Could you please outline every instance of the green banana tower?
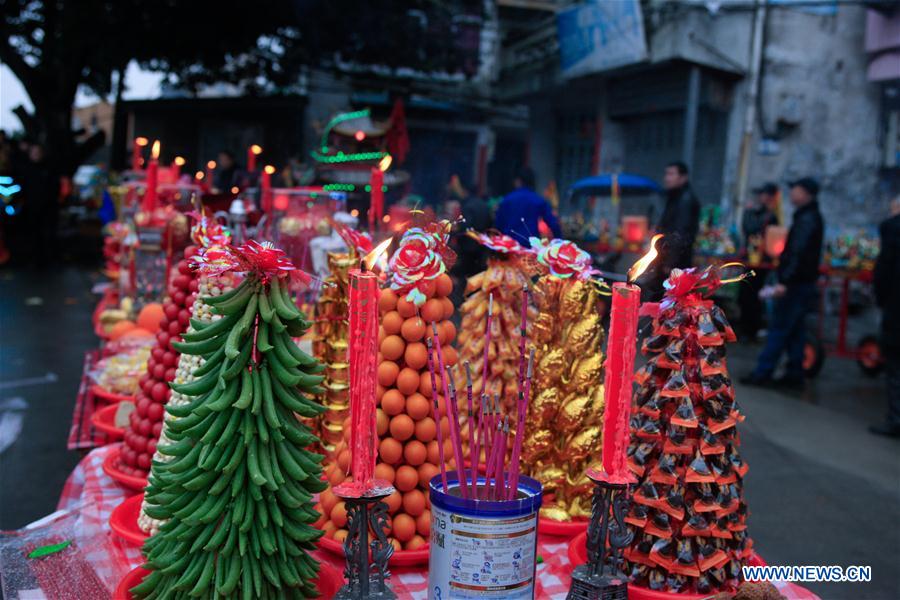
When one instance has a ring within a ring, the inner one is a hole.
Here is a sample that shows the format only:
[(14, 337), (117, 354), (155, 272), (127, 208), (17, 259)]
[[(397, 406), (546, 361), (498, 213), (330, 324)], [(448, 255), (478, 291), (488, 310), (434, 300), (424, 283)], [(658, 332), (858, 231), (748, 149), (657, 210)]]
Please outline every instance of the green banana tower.
[(315, 417), (325, 410), (311, 398), (324, 391), (319, 387), (323, 366), (296, 346), (291, 337), (302, 335), (310, 326), (288, 296), (288, 276), (301, 276), (276, 248), (251, 242), (239, 248), (206, 250), (196, 261), (200, 271), (211, 276), (230, 271), (245, 273), (244, 281), (231, 292), (202, 300), (224, 317), (211, 323), (192, 321), (194, 332), (185, 334), (177, 349), (184, 354), (202, 356), (205, 360), (190, 384), (172, 384), (172, 388), (190, 398), (187, 404), (169, 408), (168, 436), (172, 442), (157, 449), (172, 460), (153, 463), (146, 493), (147, 515), (164, 521), (157, 534), (147, 540), (142, 549), (149, 574), (132, 592), (136, 598), (309, 598), (317, 595), (315, 583), (319, 563), (309, 555), (321, 533), (311, 525), (319, 518), (311, 496), (327, 487), (322, 480), (321, 456), (306, 449), (318, 439), (296, 416)]

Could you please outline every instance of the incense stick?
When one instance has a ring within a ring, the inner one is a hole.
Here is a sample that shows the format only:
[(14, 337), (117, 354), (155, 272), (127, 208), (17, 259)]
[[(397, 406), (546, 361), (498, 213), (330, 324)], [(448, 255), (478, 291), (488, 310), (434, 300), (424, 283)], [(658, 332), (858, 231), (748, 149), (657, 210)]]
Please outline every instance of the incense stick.
[(445, 366), (446, 381), (449, 387), (450, 398), (444, 399), (448, 408), (448, 419), (450, 427), (451, 440), (453, 445), (454, 455), (457, 465), (457, 475), (461, 485), (462, 494), (464, 498), (468, 498), (468, 484), (463, 463), (463, 456), (459, 418), (459, 411), (457, 393), (453, 376), (450, 366)]
[(509, 489), (507, 495), (507, 499), (511, 500), (515, 498), (517, 491), (520, 466), (521, 449), (524, 437), (525, 421), (528, 406), (530, 403), (530, 392), (531, 382), (533, 375), (533, 366), (535, 353), (535, 349), (532, 347), (530, 352), (524, 384), (524, 390), (520, 388), (517, 409), (517, 418), (515, 434), (512, 452), (510, 469), (511, 475)]
[[(461, 446), (457, 437), (459, 432), (458, 421), (454, 424), (454, 420), (451, 415), (455, 414), (450, 407), (451, 400), (450, 393), (449, 372), (444, 363), (443, 358), (441, 345), (437, 329), (436, 323), (432, 321), (432, 327), (433, 337), (435, 344), (437, 359), (437, 366), (439, 371), (442, 375), (445, 406), (445, 415), (448, 420), (448, 427), (456, 465), (457, 475), (462, 495), (466, 499), (468, 495), (467, 484), (464, 477), (462, 477), (462, 459)], [(437, 427), (440, 428), (440, 422)]]
[(464, 366), (466, 374), (467, 402), (468, 411), (469, 449), (470, 465), (472, 478), (471, 483), (474, 497), (476, 495), (474, 492), (477, 488), (477, 464), (478, 444), (477, 435), (475, 435), (475, 429), (473, 405), (473, 385), (471, 373), (471, 366), (469, 361), (465, 361)]
[(438, 399), (437, 385), (434, 366), (432, 340), (426, 334), (427, 359), (431, 380), (433, 407), (433, 417), (435, 421), (439, 448), (439, 459), (443, 489), (444, 493), (449, 493), (446, 470), (446, 464), (444, 455), (443, 436), (440, 424), (440, 419)]
[(488, 385), (490, 372), (489, 365), (489, 352), (492, 336), (493, 308), (493, 294), (491, 293), (489, 297), (484, 346), (482, 369), (482, 385), (481, 392), (483, 396), (489, 393)]
[(518, 378), (517, 383), (520, 391), (524, 382), (525, 372), (525, 352), (526, 342), (527, 320), (528, 290), (527, 284), (523, 286), (522, 295), (521, 317), (520, 330), (520, 339), (519, 348), (520, 352)]

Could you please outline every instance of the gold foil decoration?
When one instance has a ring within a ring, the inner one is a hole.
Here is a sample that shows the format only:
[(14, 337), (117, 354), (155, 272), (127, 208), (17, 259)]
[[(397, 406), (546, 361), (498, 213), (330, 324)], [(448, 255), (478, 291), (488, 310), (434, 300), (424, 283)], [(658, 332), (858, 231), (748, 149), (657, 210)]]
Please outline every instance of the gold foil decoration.
[(550, 276), (542, 276), (534, 287), (533, 298), (540, 313), (535, 322), (536, 365), (532, 396), (523, 452), (522, 469), (545, 485), (545, 501), (540, 513), (542, 517), (563, 521), (590, 516), (591, 484), (584, 474), (587, 466), (600, 460), (603, 399), (603, 356), (601, 346), (605, 335), (598, 311), (601, 298), (596, 286), (576, 280), (560, 280)]
[(318, 418), (318, 434), (327, 452), (333, 452), (336, 444), (342, 440), (343, 422), (349, 414), (348, 373), (347, 357), (348, 337), (348, 292), (349, 270), (359, 262), (353, 255), (344, 253), (329, 253), (328, 260), (330, 275), (325, 281), (319, 298), (316, 302), (313, 349), (316, 358), (327, 365), (323, 386), (326, 390), (324, 396), (319, 399), (327, 409)]

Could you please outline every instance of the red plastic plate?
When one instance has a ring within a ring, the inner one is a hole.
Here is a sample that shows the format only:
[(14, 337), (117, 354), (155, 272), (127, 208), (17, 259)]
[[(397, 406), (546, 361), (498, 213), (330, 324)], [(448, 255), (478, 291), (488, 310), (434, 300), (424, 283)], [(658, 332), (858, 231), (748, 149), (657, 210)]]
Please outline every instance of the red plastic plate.
[(119, 470), (118, 464), (121, 448), (119, 447), (110, 452), (102, 464), (102, 470), (110, 477), (124, 487), (138, 491), (143, 491), (147, 484), (147, 479), (128, 475)]
[[(324, 563), (320, 563), (320, 568), (318, 576), (315, 582), (316, 586), (321, 598), (326, 599), (333, 598), (337, 593), (344, 582), (342, 573), (335, 568)], [(113, 600), (132, 600), (133, 597), (129, 590), (139, 584), (149, 572), (142, 567), (138, 567), (131, 571), (121, 580), (114, 593)]]
[(586, 532), (588, 521), (587, 519), (582, 520), (568, 521), (565, 522), (548, 519), (541, 517), (539, 520), (539, 530), (540, 534), (569, 538), (573, 538)]
[[(628, 585), (628, 600), (702, 600), (711, 596), (710, 594), (690, 594), (667, 592), (653, 590), (632, 584)], [(586, 541), (586, 531), (571, 540), (568, 550), (568, 556), (573, 568), (586, 562), (587, 558)], [(750, 566), (765, 566), (765, 562), (754, 552), (748, 560)]]
[(126, 429), (117, 427), (114, 424), (115, 415), (118, 409), (118, 402), (94, 411), (91, 417), (91, 421), (95, 429), (104, 432), (110, 439), (110, 441), (116, 441), (122, 439)]
[[(427, 564), (429, 559), (429, 550), (427, 546), (418, 550), (407, 550), (395, 551), (389, 560), (389, 566), (396, 567), (419, 566)], [(319, 547), (343, 557), (343, 544), (333, 539), (323, 537), (318, 541)]]
[(136, 402), (136, 399), (134, 395), (128, 395), (118, 394), (107, 390), (103, 387), (95, 383), (91, 388), (91, 392), (97, 401), (109, 404), (115, 404), (122, 401)]
[(142, 493), (128, 498), (115, 508), (111, 513), (109, 523), (112, 530), (118, 535), (130, 543), (141, 547), (149, 536), (138, 526), (138, 518), (144, 496)]

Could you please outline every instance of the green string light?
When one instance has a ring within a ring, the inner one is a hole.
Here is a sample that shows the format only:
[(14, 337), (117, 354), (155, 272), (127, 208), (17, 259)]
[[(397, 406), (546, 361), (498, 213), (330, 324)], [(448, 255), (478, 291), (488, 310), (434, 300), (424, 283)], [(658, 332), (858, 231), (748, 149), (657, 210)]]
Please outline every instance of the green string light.
[(321, 141), (322, 153), (327, 152), (328, 144), (328, 138), (332, 129), (339, 124), (346, 121), (369, 116), (371, 110), (367, 108), (363, 110), (339, 114), (330, 120), (324, 129)]
[(356, 186), (352, 184), (338, 183), (332, 183), (323, 185), (324, 191), (335, 191), (352, 192), (356, 190)]
[(312, 150), (311, 155), (317, 162), (329, 164), (335, 164), (353, 162), (358, 162), (377, 161), (384, 157), (387, 153), (382, 151), (353, 153), (348, 154), (340, 152), (334, 155), (323, 154)]

